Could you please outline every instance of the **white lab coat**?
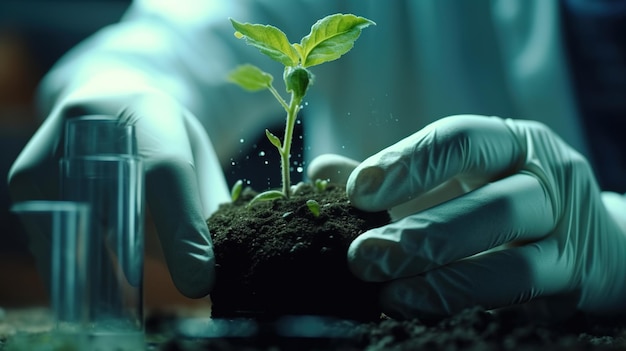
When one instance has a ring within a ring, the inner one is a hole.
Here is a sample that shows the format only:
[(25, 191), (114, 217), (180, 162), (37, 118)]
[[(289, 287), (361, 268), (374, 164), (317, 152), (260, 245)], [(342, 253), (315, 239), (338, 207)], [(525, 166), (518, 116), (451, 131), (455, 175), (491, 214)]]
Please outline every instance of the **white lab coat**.
[(284, 111), (268, 92), (248, 93), (224, 80), (226, 73), (239, 64), (251, 62), (272, 73), (279, 91), (283, 91), (281, 66), (235, 38), (228, 17), (247, 22), (272, 24), (282, 29), (292, 42), (297, 42), (317, 19), (335, 12), (352, 13), (374, 20), (378, 25), (365, 29), (352, 51), (338, 60), (311, 68), (317, 79), (305, 99), (305, 159), (331, 151), (361, 160), (437, 119), (452, 114), (472, 113), (542, 121), (557, 132), (565, 141), (589, 157), (575, 106), (560, 37), (558, 0), (398, 0), (392, 1), (370, 0), (339, 1), (335, 0), (228, 0), (143, 0), (134, 3), (120, 24), (105, 29), (74, 50), (52, 70), (42, 84), (42, 106), (44, 115), (86, 77), (97, 75), (99, 70), (111, 61), (124, 68), (117, 75), (107, 71), (105, 78), (120, 86), (132, 86), (134, 81), (146, 82), (177, 98), (196, 115), (205, 127), (225, 167), (252, 135), (284, 118)]

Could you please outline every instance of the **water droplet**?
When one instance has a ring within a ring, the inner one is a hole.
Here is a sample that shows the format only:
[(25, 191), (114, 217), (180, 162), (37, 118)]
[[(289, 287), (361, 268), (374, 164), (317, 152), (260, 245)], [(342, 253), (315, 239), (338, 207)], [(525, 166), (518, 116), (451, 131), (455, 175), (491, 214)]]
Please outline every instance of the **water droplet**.
[(231, 161), (231, 165), (234, 166), (236, 165), (236, 162), (235, 161)]
[(244, 143), (245, 140), (242, 138), (238, 141), (241, 143)]
[(298, 173), (302, 173), (303, 171), (303, 167), (299, 166), (300, 167), (296, 167), (298, 168), (296, 169)]
[(304, 102), (304, 105), (307, 106), (308, 106), (308, 102)]
[(266, 165), (270, 164), (269, 163), (269, 161), (265, 160), (264, 163)]
[(260, 151), (258, 155), (261, 157), (264, 157), (265, 156), (265, 152), (264, 151)]
[(297, 125), (298, 123), (298, 125), (302, 123), (300, 119), (299, 118), (296, 122)]

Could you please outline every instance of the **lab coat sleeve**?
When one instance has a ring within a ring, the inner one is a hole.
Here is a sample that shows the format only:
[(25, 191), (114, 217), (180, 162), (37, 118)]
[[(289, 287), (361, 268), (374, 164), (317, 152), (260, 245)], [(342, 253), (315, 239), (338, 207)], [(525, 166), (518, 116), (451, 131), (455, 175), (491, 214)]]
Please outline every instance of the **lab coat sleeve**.
[[(249, 93), (226, 81), (227, 72), (239, 64), (250, 62), (256, 64), (280, 78), (283, 68), (235, 38), (228, 17), (249, 21), (272, 21), (272, 15), (277, 13), (282, 1), (272, 2), (191, 0), (175, 1), (146, 1), (134, 1), (119, 23), (104, 28), (66, 54), (45, 77), (40, 87), (39, 100), (41, 115), (48, 116), (55, 108), (103, 94), (128, 96), (152, 92), (165, 93), (178, 101), (199, 119), (209, 134), (223, 164), (240, 148), (239, 140), (267, 127), (270, 119), (280, 120), (284, 117), (281, 108), (267, 92)], [(121, 107), (111, 103), (109, 114), (116, 114)]]
[(558, 0), (492, 0), (494, 24), (501, 48), (511, 95), (519, 113), (518, 118), (540, 120), (554, 130), (568, 143), (588, 158), (590, 158), (574, 96), (562, 42), (561, 23)]

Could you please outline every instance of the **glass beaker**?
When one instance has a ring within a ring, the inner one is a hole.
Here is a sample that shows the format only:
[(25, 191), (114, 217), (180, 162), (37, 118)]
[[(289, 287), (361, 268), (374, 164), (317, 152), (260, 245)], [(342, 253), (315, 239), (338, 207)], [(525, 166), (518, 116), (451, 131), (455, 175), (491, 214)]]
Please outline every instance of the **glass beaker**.
[(53, 331), (56, 335), (55, 344), (76, 347), (83, 345), (85, 332), (88, 321), (89, 305), (86, 277), (89, 259), (88, 255), (90, 240), (88, 233), (89, 227), (89, 206), (84, 203), (59, 201), (26, 201), (14, 204), (11, 209), (18, 217), (30, 233), (30, 240), (38, 240), (34, 245), (49, 245), (46, 256), (38, 258), (45, 260), (50, 268), (50, 272), (40, 272), (48, 276), (50, 291), (50, 299), (53, 321)]
[(117, 117), (105, 116), (86, 116), (70, 119), (66, 122), (65, 145), (65, 156), (61, 161), (61, 193), (64, 200), (85, 202), (90, 205), (91, 211), (89, 264), (87, 281), (90, 293), (89, 329), (90, 345), (100, 350), (133, 350), (141, 348), (144, 342), (143, 299), (143, 280), (144, 240), (143, 236), (144, 214), (144, 178), (143, 163), (138, 156), (133, 125), (121, 122)]

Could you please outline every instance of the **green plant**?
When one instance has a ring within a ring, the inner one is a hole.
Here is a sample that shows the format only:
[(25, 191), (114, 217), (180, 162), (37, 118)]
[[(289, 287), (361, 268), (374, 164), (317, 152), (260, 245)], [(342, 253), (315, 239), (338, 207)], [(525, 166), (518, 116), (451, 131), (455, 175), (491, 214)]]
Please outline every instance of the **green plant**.
[(328, 180), (317, 179), (314, 181), (314, 185), (317, 192), (322, 193), (325, 191), (328, 185)]
[(231, 200), (232, 202), (236, 202), (239, 198), (241, 194), (243, 187), (243, 181), (241, 180), (237, 180), (233, 185), (231, 189)]
[(320, 215), (320, 207), (319, 203), (315, 200), (314, 199), (310, 199), (306, 201), (306, 204), (311, 213), (316, 217), (319, 217)]
[(259, 194), (257, 200), (267, 200), (290, 196), (290, 169), (289, 160), (294, 127), (299, 110), (308, 88), (312, 83), (314, 77), (309, 68), (326, 62), (335, 60), (352, 49), (356, 40), (360, 36), (361, 30), (376, 23), (368, 19), (350, 14), (333, 14), (320, 19), (312, 26), (309, 34), (303, 37), (299, 43), (291, 44), (284, 32), (274, 26), (239, 22), (231, 18), (230, 20), (235, 30), (235, 36), (240, 39), (245, 39), (248, 44), (258, 48), (260, 52), (284, 65), (283, 79), (287, 93), (291, 96), (288, 103), (273, 86), (273, 76), (250, 64), (246, 64), (238, 67), (230, 73), (228, 77), (230, 81), (249, 91), (258, 91), (268, 89), (286, 111), (286, 123), (283, 141), (266, 129), (265, 133), (270, 142), (277, 148), (281, 157), (282, 191), (272, 190)]

